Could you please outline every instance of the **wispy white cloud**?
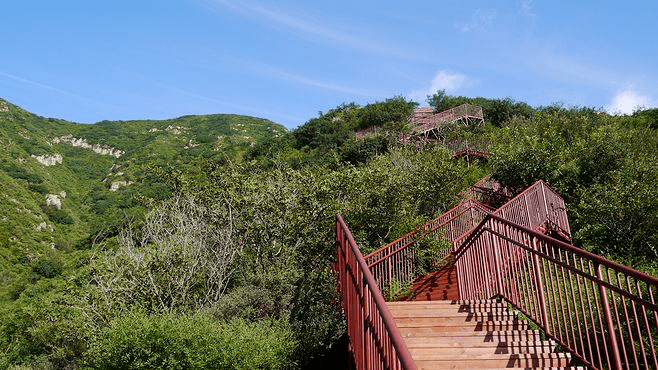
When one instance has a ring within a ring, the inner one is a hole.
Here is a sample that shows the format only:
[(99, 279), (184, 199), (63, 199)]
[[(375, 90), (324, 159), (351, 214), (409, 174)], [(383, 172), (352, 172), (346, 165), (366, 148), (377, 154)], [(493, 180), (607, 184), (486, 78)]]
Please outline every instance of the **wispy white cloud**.
[(609, 113), (618, 114), (631, 114), (635, 110), (639, 108), (647, 108), (655, 106), (656, 102), (652, 100), (649, 96), (639, 94), (632, 89), (628, 89), (617, 93), (612, 99), (610, 103), (605, 108)]
[(270, 7), (266, 7), (259, 4), (248, 1), (216, 0), (203, 0), (207, 3), (220, 5), (246, 17), (258, 17), (279, 25), (298, 31), (304, 35), (318, 38), (324, 41), (338, 44), (343, 47), (349, 47), (351, 48), (408, 60), (427, 60), (429, 58), (415, 52), (397, 46), (375, 41), (370, 38), (342, 31), (334, 27), (304, 18), (293, 16), (281, 10)]
[(445, 90), (446, 93), (454, 93), (463, 87), (473, 84), (477, 82), (463, 74), (453, 73), (446, 71), (438, 71), (426, 88), (411, 92), (408, 96), (412, 100), (420, 102), (424, 102), (427, 96), (435, 93), (440, 90)]
[(315, 79), (295, 73), (280, 69), (272, 66), (260, 64), (253, 64), (249, 67), (255, 72), (267, 77), (298, 84), (306, 86), (353, 96), (364, 97), (377, 97), (381, 94), (375, 92), (329, 82)]
[(52, 86), (18, 76), (0, 71), (0, 76), (25, 84), (40, 88), (44, 90), (48, 90), (62, 94), (82, 99), (89, 100), (86, 98), (72, 93)]
[(531, 17), (536, 15), (533, 11), (532, 7), (533, 7), (534, 0), (522, 0), (521, 2), (520, 11), (523, 15)]
[(458, 26), (461, 32), (481, 31), (482, 32), (486, 31), (493, 23), (494, 19), (496, 16), (496, 10), (484, 10), (478, 9), (473, 15), (468, 23), (463, 23)]

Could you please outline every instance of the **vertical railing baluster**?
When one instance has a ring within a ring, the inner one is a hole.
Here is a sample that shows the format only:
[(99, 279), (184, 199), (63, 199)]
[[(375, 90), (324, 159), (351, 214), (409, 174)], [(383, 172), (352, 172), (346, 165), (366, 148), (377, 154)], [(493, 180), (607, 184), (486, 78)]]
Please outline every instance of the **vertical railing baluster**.
[(615, 369), (622, 370), (621, 359), (615, 330), (609, 303), (607, 290), (603, 283), (603, 276), (601, 266), (599, 263), (595, 264), (597, 277), (600, 282), (598, 285), (601, 302), (608, 332), (608, 337), (610, 344), (611, 353), (613, 358), (611, 359), (614, 363)]
[[(503, 294), (502, 277), (501, 267), (500, 246), (500, 240), (496, 236), (492, 235), (493, 243), (493, 250), (492, 250), (495, 273), (496, 286), (497, 294)], [(492, 229), (495, 230), (498, 228), (498, 223), (492, 221), (493, 226)]]
[(533, 265), (533, 269), (535, 272), (536, 289), (537, 289), (539, 307), (541, 316), (541, 323), (545, 330), (547, 335), (551, 335), (551, 332), (548, 317), (545, 294), (544, 293), (544, 286), (542, 273), (540, 268), (539, 257), (537, 253), (539, 250), (538, 246), (538, 242), (536, 238), (532, 238), (532, 245), (535, 252), (532, 257)]

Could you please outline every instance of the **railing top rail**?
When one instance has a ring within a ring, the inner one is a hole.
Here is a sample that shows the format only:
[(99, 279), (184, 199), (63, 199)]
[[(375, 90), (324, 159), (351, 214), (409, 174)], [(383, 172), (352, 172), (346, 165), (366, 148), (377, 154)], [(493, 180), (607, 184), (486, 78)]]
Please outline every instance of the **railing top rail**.
[(382, 294), (355, 241), (350, 231), (341, 215), (337, 213), (336, 218), (338, 223), (345, 232), (349, 245), (357, 259), (359, 267), (362, 271), (366, 283), (370, 288), (372, 292), (372, 297), (390, 336), (391, 342), (395, 348), (399, 357), (400, 362), (403, 368), (409, 370), (416, 370), (417, 368), (402, 336), (398, 328)]
[(494, 214), (499, 214), (506, 210), (508, 205), (514, 204), (514, 202), (520, 198), (521, 198), (526, 195), (528, 191), (535, 188), (538, 184), (542, 184), (540, 183), (547, 184), (542, 180), (540, 179), (524, 190), (509, 200), (495, 211)]
[(472, 105), (468, 103), (463, 104), (440, 112), (433, 112), (433, 110), (423, 109), (415, 110), (413, 114), (409, 118), (409, 122), (413, 123), (419, 126), (422, 124), (433, 124), (441, 122), (446, 122), (458, 120), (465, 117), (470, 117), (483, 118), (483, 114), (482, 107)]
[[(515, 228), (541, 240), (581, 257), (586, 258), (597, 264), (610, 268), (638, 279), (650, 284), (658, 286), (658, 278), (610, 260), (556, 239), (508, 220), (494, 213), (486, 215), (476, 228), (479, 228), (486, 223), (489, 218), (494, 219), (499, 222)], [(466, 245), (463, 243), (460, 249)]]
[[(422, 238), (444, 226), (455, 220), (471, 209), (476, 208), (480, 210), (484, 215), (491, 212), (474, 201), (470, 200), (471, 205), (461, 210), (448, 219), (426, 229), (418, 229), (414, 232), (425, 230), (419, 237), (410, 241), (382, 256), (377, 260), (368, 264), (370, 268), (382, 262), (391, 256), (397, 253), (401, 250), (415, 243)], [(398, 239), (398, 241), (390, 243), (378, 250), (378, 252), (374, 252), (368, 255), (374, 255), (381, 252), (406, 238), (406, 235), (405, 237)], [(429, 226), (432, 222), (431, 221), (422, 226)], [(457, 240), (461, 235), (456, 238)], [(469, 232), (471, 229), (464, 234)], [(452, 209), (458, 208), (456, 207)]]
[(460, 203), (448, 211), (444, 213), (440, 216), (433, 219), (425, 223), (419, 227), (393, 241), (386, 244), (382, 246), (376, 250), (364, 256), (365, 261), (366, 260), (392, 246), (401, 242), (417, 233), (432, 227), (432, 225), (438, 222), (441, 223), (441, 219), (445, 218), (450, 219), (453, 212), (457, 212), (461, 208), (467, 209), (470, 207), (475, 206), (481, 209), (486, 212), (491, 212), (476, 201), (471, 199), (467, 199), (467, 200)]

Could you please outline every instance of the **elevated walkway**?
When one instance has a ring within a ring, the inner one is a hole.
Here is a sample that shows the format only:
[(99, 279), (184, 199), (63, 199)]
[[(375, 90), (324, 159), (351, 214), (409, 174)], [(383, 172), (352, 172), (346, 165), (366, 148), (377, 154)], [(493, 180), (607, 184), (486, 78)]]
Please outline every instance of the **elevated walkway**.
[[(366, 256), (362, 256), (342, 217), (337, 214), (337, 237), (338, 257), (334, 269), (338, 273), (342, 307), (347, 320), (351, 349), (358, 369), (486, 369), (513, 368), (538, 369), (576, 369), (569, 366), (573, 360), (590, 369), (658, 369), (658, 279), (569, 245), (571, 232), (563, 199), (542, 181), (538, 182), (497, 208), (469, 199), (437, 218)], [(445, 259), (443, 270), (417, 278), (415, 244), (425, 237), (449, 240), (452, 245), (441, 254)], [(412, 293), (405, 296), (401, 302), (385, 302), (381, 292), (401, 285), (410, 284)], [(517, 313), (522, 314), (529, 322), (518, 319)]]
[(507, 304), (492, 300), (481, 300), (477, 301), (389, 302), (388, 306), (403, 337), (418, 369), (485, 369), (508, 368), (568, 368), (571, 358), (570, 354), (555, 352), (557, 345), (553, 340), (542, 340), (540, 331), (529, 329), (527, 321), (519, 320), (516, 314), (508, 309)]
[[(471, 126), (477, 124), (483, 124), (484, 120), (482, 107), (473, 105), (467, 103), (441, 112), (436, 112), (431, 108), (427, 108), (415, 109), (408, 119), (408, 124), (411, 130), (411, 136), (421, 138), (428, 140), (431, 138), (438, 139), (442, 133), (449, 130), (456, 124), (461, 124), (465, 126)], [(378, 133), (383, 129), (379, 126), (375, 125), (355, 132), (356, 139), (362, 139), (368, 135)], [(403, 135), (401, 141), (405, 142), (410, 138)], [(461, 148), (465, 151), (469, 148)]]

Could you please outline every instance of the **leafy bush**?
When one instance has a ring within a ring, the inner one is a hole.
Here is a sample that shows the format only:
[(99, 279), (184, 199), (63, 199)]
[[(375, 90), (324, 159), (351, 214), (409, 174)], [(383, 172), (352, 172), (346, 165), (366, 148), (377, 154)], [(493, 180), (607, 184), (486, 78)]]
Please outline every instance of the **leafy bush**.
[(344, 143), (342, 148), (342, 161), (349, 163), (354, 165), (367, 162), (376, 155), (385, 153), (388, 151), (390, 144), (386, 137), (380, 136), (369, 136), (359, 140), (349, 140)]
[(60, 263), (54, 260), (50, 259), (41, 259), (33, 268), (33, 273), (34, 273), (46, 278), (53, 278), (61, 273), (62, 267)]
[(118, 318), (94, 340), (85, 356), (84, 366), (95, 369), (280, 369), (293, 367), (289, 360), (295, 344), (289, 331), (276, 323), (267, 321), (250, 324), (243, 321), (217, 322), (203, 314), (185, 315), (178, 316), (167, 314), (159, 316), (150, 316), (143, 313), (134, 313), (127, 316)]
[(43, 178), (36, 174), (26, 172), (25, 169), (18, 167), (14, 165), (6, 165), (1, 168), (11, 177), (17, 179), (23, 179), (27, 181), (32, 184), (40, 184), (43, 182)]
[(49, 192), (48, 188), (43, 184), (37, 184), (31, 183), (28, 185), (28, 189), (34, 192), (44, 195), (48, 194)]
[(308, 146), (310, 148), (318, 148), (329, 149), (339, 147), (350, 135), (350, 131), (339, 121), (335, 122), (325, 116), (312, 119), (308, 121), (303, 125), (297, 128), (293, 133), (296, 140), (295, 144), (298, 149)]
[(405, 125), (414, 108), (419, 104), (412, 101), (407, 101), (402, 97), (394, 97), (381, 102), (370, 104), (362, 108), (358, 113), (358, 124), (357, 129), (363, 129), (375, 126), (391, 129), (398, 131), (402, 129)]
[(443, 261), (441, 255), (445, 253), (445, 251), (451, 249), (452, 245), (451, 243), (443, 239), (439, 240), (429, 237), (424, 237), (416, 243), (414, 247), (415, 253), (415, 265), (417, 268), (418, 275), (423, 275), (437, 270)]
[(55, 206), (50, 205), (48, 206), (43, 206), (42, 209), (46, 214), (52, 222), (65, 225), (72, 224), (75, 222), (72, 218), (65, 210), (56, 208)]

